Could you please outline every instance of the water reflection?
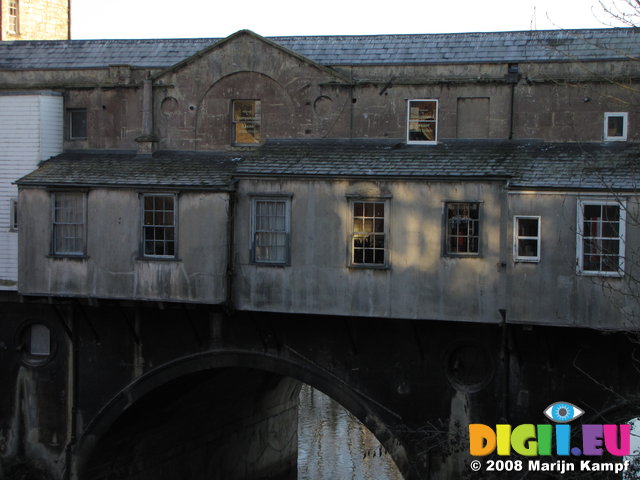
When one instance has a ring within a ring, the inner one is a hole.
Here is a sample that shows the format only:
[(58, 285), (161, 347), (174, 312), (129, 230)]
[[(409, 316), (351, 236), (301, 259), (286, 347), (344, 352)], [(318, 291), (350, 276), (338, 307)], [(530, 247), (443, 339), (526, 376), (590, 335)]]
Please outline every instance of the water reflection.
[(354, 417), (338, 404), (322, 393), (304, 384), (300, 394), (300, 401), (298, 431), (298, 480), (403, 480), (391, 458), (373, 435)]

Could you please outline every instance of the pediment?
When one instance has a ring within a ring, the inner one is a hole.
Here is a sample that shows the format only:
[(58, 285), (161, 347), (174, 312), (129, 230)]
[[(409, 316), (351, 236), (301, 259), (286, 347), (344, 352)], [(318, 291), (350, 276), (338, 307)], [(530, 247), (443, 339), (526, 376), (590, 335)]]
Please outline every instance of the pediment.
[(195, 66), (202, 63), (210, 65), (217, 78), (239, 71), (252, 71), (273, 76), (269, 72), (279, 67), (283, 69), (290, 68), (311, 70), (308, 75), (302, 74), (302, 76), (324, 76), (326, 82), (345, 83), (350, 83), (348, 78), (338, 72), (278, 44), (249, 30), (241, 30), (203, 49), (191, 56), (155, 75), (154, 80), (164, 79), (173, 75), (178, 76), (184, 71), (189, 71)]

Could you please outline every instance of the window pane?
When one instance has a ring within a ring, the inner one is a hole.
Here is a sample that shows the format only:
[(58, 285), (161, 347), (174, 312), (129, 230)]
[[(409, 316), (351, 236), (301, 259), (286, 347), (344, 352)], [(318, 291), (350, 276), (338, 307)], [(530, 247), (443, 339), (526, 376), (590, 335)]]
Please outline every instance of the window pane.
[(452, 203), (447, 205), (447, 226), (446, 230), (447, 238), (448, 253), (459, 254), (477, 254), (479, 251), (479, 205), (475, 203)]
[(408, 141), (436, 141), (436, 128), (437, 120), (436, 116), (437, 110), (437, 101), (433, 100), (429, 101), (409, 101), (409, 114)]
[(53, 248), (55, 254), (65, 254), (78, 255), (84, 253), (85, 234), (84, 227), (84, 193), (65, 192), (54, 193), (53, 224)]
[(260, 101), (256, 100), (235, 100), (233, 104), (234, 142), (241, 144), (253, 144), (260, 143), (261, 139), (260, 129), (261, 117), (261, 112)]
[(352, 258), (353, 264), (385, 264), (384, 206), (384, 202), (353, 202), (353, 209)]
[(535, 257), (538, 255), (537, 251), (538, 245), (538, 241), (536, 240), (527, 239), (523, 240), (521, 239), (518, 243), (518, 256), (525, 257)]
[(616, 272), (620, 269), (621, 251), (620, 226), (621, 214), (620, 205), (582, 205), (584, 221), (583, 220), (582, 245), (583, 249), (582, 256), (582, 267), (584, 271)]
[(47, 326), (40, 324), (35, 324), (30, 327), (30, 333), (29, 352), (31, 355), (46, 356), (50, 355), (51, 348), (50, 345), (50, 331)]
[(623, 136), (623, 132), (624, 118), (621, 116), (609, 116), (607, 123), (607, 136), (612, 137)]
[(70, 125), (70, 139), (83, 138), (87, 138), (87, 114), (86, 110), (82, 109), (83, 110), (71, 110), (69, 119)]
[(143, 252), (145, 256), (150, 256), (171, 257), (175, 256), (175, 199), (173, 195), (145, 195), (143, 199), (143, 233), (144, 245)]
[(253, 204), (254, 206), (253, 258), (255, 262), (274, 263), (286, 263), (288, 259), (288, 228), (287, 219), (289, 204), (289, 200), (255, 200)]
[(538, 236), (538, 219), (531, 219), (519, 218), (518, 221), (518, 236)]

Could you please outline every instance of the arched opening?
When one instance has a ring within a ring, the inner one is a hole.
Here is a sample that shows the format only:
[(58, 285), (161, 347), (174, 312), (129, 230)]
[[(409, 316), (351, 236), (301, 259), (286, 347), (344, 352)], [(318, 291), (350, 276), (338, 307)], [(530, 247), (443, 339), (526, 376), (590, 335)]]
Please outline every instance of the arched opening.
[(121, 478), (162, 480), (180, 478), (199, 479), (297, 479), (299, 393), (304, 383), (308, 383), (334, 397), (372, 430), (385, 446), (372, 447), (354, 462), (369, 462), (368, 457), (380, 455), (388, 448), (395, 462), (406, 467), (407, 463), (404, 451), (376, 415), (357, 394), (346, 390), (321, 374), (286, 361), (253, 353), (231, 354), (227, 352), (172, 365), (146, 375), (119, 394), (87, 429), (76, 451), (74, 477), (84, 480)]

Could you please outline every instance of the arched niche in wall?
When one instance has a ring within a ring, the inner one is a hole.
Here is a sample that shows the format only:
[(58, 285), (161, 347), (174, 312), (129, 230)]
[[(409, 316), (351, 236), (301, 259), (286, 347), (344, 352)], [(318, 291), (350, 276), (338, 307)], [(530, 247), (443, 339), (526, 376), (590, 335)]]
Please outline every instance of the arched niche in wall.
[(285, 138), (298, 136), (301, 125), (300, 117), (302, 113), (284, 87), (274, 79), (262, 73), (247, 71), (241, 71), (223, 77), (213, 83), (203, 96), (198, 105), (195, 137), (197, 150), (209, 150), (246, 142), (234, 139), (234, 101), (250, 101), (259, 102), (256, 120), (259, 133), (259, 144), (270, 138)]

